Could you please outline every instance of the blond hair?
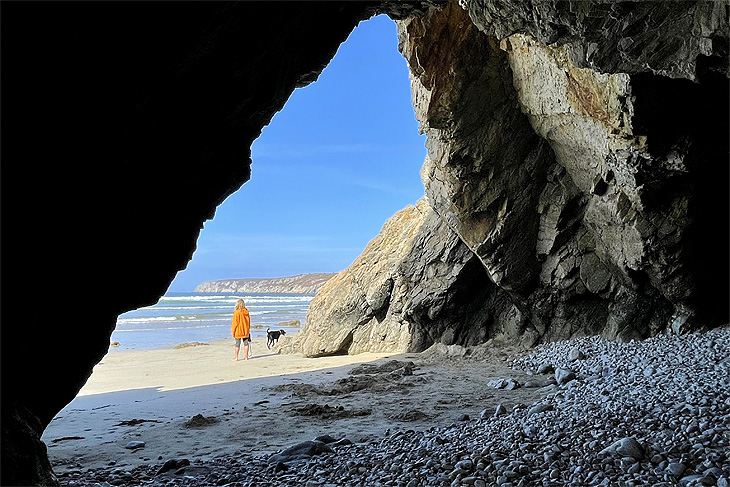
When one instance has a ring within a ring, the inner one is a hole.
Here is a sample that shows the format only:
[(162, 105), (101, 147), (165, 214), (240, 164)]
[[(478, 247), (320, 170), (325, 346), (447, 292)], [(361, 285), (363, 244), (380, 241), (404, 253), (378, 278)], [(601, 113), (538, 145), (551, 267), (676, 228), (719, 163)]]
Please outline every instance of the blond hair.
[(245, 304), (243, 299), (238, 299), (235, 306), (235, 309), (243, 309), (245, 308)]

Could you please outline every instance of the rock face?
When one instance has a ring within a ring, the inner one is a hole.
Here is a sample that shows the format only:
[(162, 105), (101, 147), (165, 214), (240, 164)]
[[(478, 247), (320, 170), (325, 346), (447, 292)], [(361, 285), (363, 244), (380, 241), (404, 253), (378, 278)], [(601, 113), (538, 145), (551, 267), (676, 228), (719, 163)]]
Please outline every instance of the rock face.
[(194, 292), (228, 292), (232, 293), (241, 292), (268, 293), (300, 293), (311, 294), (315, 293), (331, 278), (336, 275), (333, 273), (318, 273), (314, 274), (305, 274), (280, 278), (246, 279), (234, 279), (203, 282), (196, 287)]
[[(400, 20), (400, 49), (411, 67), (415, 110), (428, 139), (428, 157), (423, 171), (427, 200), (401, 217), (410, 230), (383, 242), (390, 268), (378, 268), (372, 255), (334, 279), (351, 292), (350, 307), (323, 301), (313, 312), (332, 317), (345, 310), (343, 328), (324, 343), (312, 332), (300, 345), (312, 354), (379, 349), (421, 349), (434, 342), (472, 344), (500, 332), (531, 342), (593, 332), (621, 338), (641, 337), (667, 329), (684, 331), (728, 321), (728, 29), (726, 2), (541, 2), (463, 0), (440, 9), (427, 2), (215, 3), (3, 3), (3, 182), (12, 184), (13, 196), (3, 204), (3, 237), (4, 279), (16, 289), (38, 289), (38, 282), (64, 282), (42, 297), (34, 293), (3, 295), (2, 378), (2, 485), (52, 484), (54, 479), (40, 435), (53, 416), (73, 398), (107, 351), (118, 314), (156, 302), (194, 253), (197, 234), (221, 202), (249, 178), (250, 145), (296, 87), (313, 82), (357, 23), (380, 11)], [(73, 312), (83, 288), (86, 316)]]
[[(679, 333), (728, 321), (728, 138), (727, 23), (726, 7), (714, 2), (663, 4), (586, 3), (577, 8), (570, 2), (504, 2), (462, 2), (399, 22), (400, 49), (411, 69), (413, 101), (421, 131), (427, 134), (428, 155), (422, 173), (432, 220), (412, 234), (413, 244), (403, 247), (407, 224), (394, 231), (398, 252), (382, 233), (352, 266), (322, 289), (313, 302), (307, 324), (291, 348), (312, 355), (370, 350), (419, 351), (436, 342), (465, 344), (467, 336), (483, 339), (502, 332), (527, 344), (593, 333), (621, 339), (642, 338), (669, 329)], [(454, 332), (460, 327), (446, 324), (441, 310), (457, 303), (457, 294), (446, 289), (472, 289), (469, 333)], [(434, 256), (434, 241), (445, 244), (455, 235), (460, 242), (446, 244), (459, 252), (456, 261)], [(424, 272), (436, 258), (455, 271), (443, 282)], [(489, 279), (457, 270), (479, 261)], [(417, 290), (398, 287), (398, 282), (417, 282)], [(433, 236), (424, 246), (418, 232)], [(477, 258), (470, 260), (461, 243)]]
[(306, 325), (295, 337), (282, 339), (280, 349), (285, 352), (299, 352), (309, 356), (316, 356), (369, 351), (392, 351), (425, 348), (436, 341), (476, 344), (486, 340), (491, 320), (486, 310), (498, 308), (500, 290), (490, 283), (479, 261), (454, 232), (430, 207), (425, 199), (400, 211), (386, 223), (378, 236), (370, 242), (364, 252), (350, 267), (327, 282), (311, 302)]
[[(484, 265), (491, 280), (508, 294), (527, 322), (545, 340), (595, 333), (622, 339), (647, 337), (680, 322), (689, 328), (727, 321), (728, 234), (727, 49), (728, 24), (725, 10), (715, 2), (662, 6), (661, 21), (651, 13), (658, 5), (591, 3), (574, 10), (569, 2), (546, 2), (530, 7), (521, 4), (465, 2), (469, 17), (457, 6), (401, 22), (401, 47), (413, 73), (414, 105), (423, 130), (428, 136), (429, 155), (424, 171), (426, 191), (436, 211), (443, 215)], [(662, 44), (665, 38), (674, 48), (669, 52), (640, 48)], [(722, 183), (707, 177), (711, 167), (721, 172)], [(713, 223), (708, 215), (716, 212), (720, 219)], [(669, 77), (689, 77), (694, 83)]]

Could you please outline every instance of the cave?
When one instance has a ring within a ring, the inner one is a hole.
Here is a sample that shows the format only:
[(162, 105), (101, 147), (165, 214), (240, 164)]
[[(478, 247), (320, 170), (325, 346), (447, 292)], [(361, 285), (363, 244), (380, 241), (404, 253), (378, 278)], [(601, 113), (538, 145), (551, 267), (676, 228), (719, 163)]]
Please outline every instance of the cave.
[[(520, 333), (528, 330), (542, 340), (559, 339), (565, 324), (556, 317), (572, 303), (587, 316), (597, 308), (603, 322), (587, 321), (588, 330), (621, 338), (634, 317), (643, 316), (639, 335), (670, 329), (672, 313), (697, 329), (727, 322), (727, 48), (729, 31), (726, 6), (712, 2), (635, 2), (629, 9), (612, 2), (585, 3), (573, 10), (570, 2), (500, 2), (425, 2), (159, 3), (2, 3), (3, 314), (2, 339), (2, 484), (51, 485), (56, 483), (40, 435), (56, 413), (72, 400), (106, 351), (119, 313), (154, 303), (191, 258), (203, 223), (214, 216), (216, 207), (250, 178), (250, 146), (296, 88), (313, 82), (357, 23), (381, 12), (404, 23), (404, 34), (413, 47), (402, 46), (429, 107), (421, 129), (428, 134), (432, 179), (449, 188), (443, 193), (432, 187), (430, 202), (461, 248), (468, 247), (487, 272), (468, 269), (480, 286), (500, 289), (498, 298), (483, 289), (455, 293), (464, 298), (498, 302), (499, 310), (519, 309), (520, 320), (498, 325)], [(579, 163), (597, 154), (592, 146), (569, 143), (550, 125), (552, 113), (535, 109), (528, 54), (550, 60), (563, 77), (552, 78), (556, 87), (567, 87), (567, 98), (554, 103), (576, 119), (577, 133), (598, 127), (595, 134), (622, 146), (593, 166)], [(673, 118), (653, 119), (642, 107), (642, 91), (656, 87), (660, 93), (707, 97), (722, 125), (702, 122), (708, 133), (682, 132), (685, 120), (661, 131), (662, 144), (652, 145), (652, 130)], [(478, 104), (492, 111), (497, 105), (519, 131), (511, 137), (532, 143), (512, 150), (480, 146), (478, 138), (499, 140), (498, 125), (481, 124), (484, 113), (460, 109)], [(677, 168), (660, 155), (676, 140), (693, 150), (681, 154), (694, 184), (672, 186)], [(495, 180), (533, 181), (523, 200), (495, 187)], [(490, 70), (460, 60), (457, 49), (479, 45)], [(493, 311), (470, 330), (462, 329), (456, 336), (467, 342), (486, 338), (479, 329), (500, 315)], [(568, 209), (588, 222), (566, 227), (563, 210), (582, 193), (587, 207)], [(626, 116), (634, 109), (636, 126), (649, 133), (629, 133)], [(90, 311), (83, 316), (73, 313), (81, 291)], [(677, 191), (671, 201), (654, 198), (668, 187)], [(432, 57), (418, 67), (417, 54), (428, 48)], [(529, 228), (528, 236), (514, 232), (524, 220)], [(711, 289), (704, 273), (722, 284)], [(440, 339), (426, 332), (423, 343)], [(591, 194), (599, 176), (605, 184)], [(649, 140), (648, 156), (639, 135)]]

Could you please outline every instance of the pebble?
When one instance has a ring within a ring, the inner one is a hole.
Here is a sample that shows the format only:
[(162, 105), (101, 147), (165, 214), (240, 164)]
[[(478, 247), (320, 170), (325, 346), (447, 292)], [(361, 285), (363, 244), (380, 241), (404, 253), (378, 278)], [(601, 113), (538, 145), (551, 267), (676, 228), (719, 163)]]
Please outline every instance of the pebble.
[(639, 461), (643, 456), (643, 448), (636, 439), (632, 437), (627, 438), (623, 438), (615, 442), (600, 452), (600, 454), (604, 454), (608, 452), (615, 452), (619, 454)]
[(547, 363), (543, 363), (538, 366), (537, 371), (538, 374), (549, 374), (554, 372), (554, 368), (552, 364)]
[[(74, 469), (61, 477), (61, 485), (102, 487), (118, 486), (175, 487), (206, 485), (234, 487), (273, 486), (411, 487), (486, 486), (516, 487), (537, 486), (705, 486), (730, 487), (730, 359), (730, 327), (685, 336), (661, 335), (638, 342), (621, 343), (590, 337), (543, 344), (511, 362), (517, 371), (554, 369), (556, 381), (561, 384), (532, 406), (515, 405), (509, 412), (503, 406), (480, 415), (480, 421), (466, 421), (422, 431), (408, 430), (386, 435), (376, 441), (350, 444), (328, 437), (302, 456), (294, 458), (275, 457), (243, 453), (202, 461), (190, 456), (190, 466), (156, 475), (167, 462), (163, 459), (123, 471), (114, 465), (94, 470)], [(580, 349), (586, 357), (570, 361), (570, 351)], [(573, 380), (558, 379), (561, 369), (573, 373)], [(536, 406), (550, 405), (552, 410), (535, 411)]]
[(142, 448), (146, 445), (144, 441), (130, 441), (123, 447), (126, 449), (137, 449)]
[(554, 409), (553, 405), (549, 403), (543, 402), (544, 403), (539, 403), (530, 408), (527, 413), (527, 416), (530, 416), (534, 414), (538, 414), (546, 411), (550, 411)]
[(584, 360), (586, 357), (584, 353), (580, 348), (576, 347), (572, 349), (571, 349), (568, 357), (569, 361)]
[(686, 468), (682, 463), (674, 462), (676, 463), (671, 463), (667, 466), (666, 470), (672, 475), (678, 478), (680, 478), (686, 469)]

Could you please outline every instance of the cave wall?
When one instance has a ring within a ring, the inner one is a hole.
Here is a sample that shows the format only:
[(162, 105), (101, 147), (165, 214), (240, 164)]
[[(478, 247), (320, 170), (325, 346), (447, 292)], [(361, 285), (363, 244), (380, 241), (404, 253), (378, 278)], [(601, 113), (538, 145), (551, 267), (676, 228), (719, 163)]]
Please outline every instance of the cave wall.
[(422, 7), (406, 3), (294, 2), (105, 2), (47, 3), (2, 2), (2, 242), (3, 274), (2, 343), (2, 485), (51, 484), (55, 482), (40, 435), (57, 412), (73, 399), (107, 350), (118, 313), (155, 303), (191, 258), (204, 221), (213, 217), (217, 205), (250, 178), (250, 145), (296, 87), (313, 82), (358, 22), (384, 10), (398, 19)]
[[(415, 111), (429, 140), (425, 187), (434, 210), (442, 214), (480, 259), (493, 282), (509, 293), (516, 307), (544, 341), (594, 333), (624, 339), (647, 337), (669, 328), (677, 332), (717, 325), (728, 321), (728, 5), (715, 2), (670, 3), (558, 2), (511, 3), (461, 2), (474, 25), (467, 24), (463, 11), (452, 4), (446, 10), (402, 22), (402, 51), (412, 69)], [(463, 40), (468, 29), (480, 31), (480, 43), (491, 46), (491, 64), (477, 54), (479, 47), (454, 48), (444, 57), (443, 45)], [(493, 72), (512, 79), (496, 84)], [(525, 323), (502, 323), (502, 328), (522, 327)], [(538, 152), (545, 141), (550, 149)]]

